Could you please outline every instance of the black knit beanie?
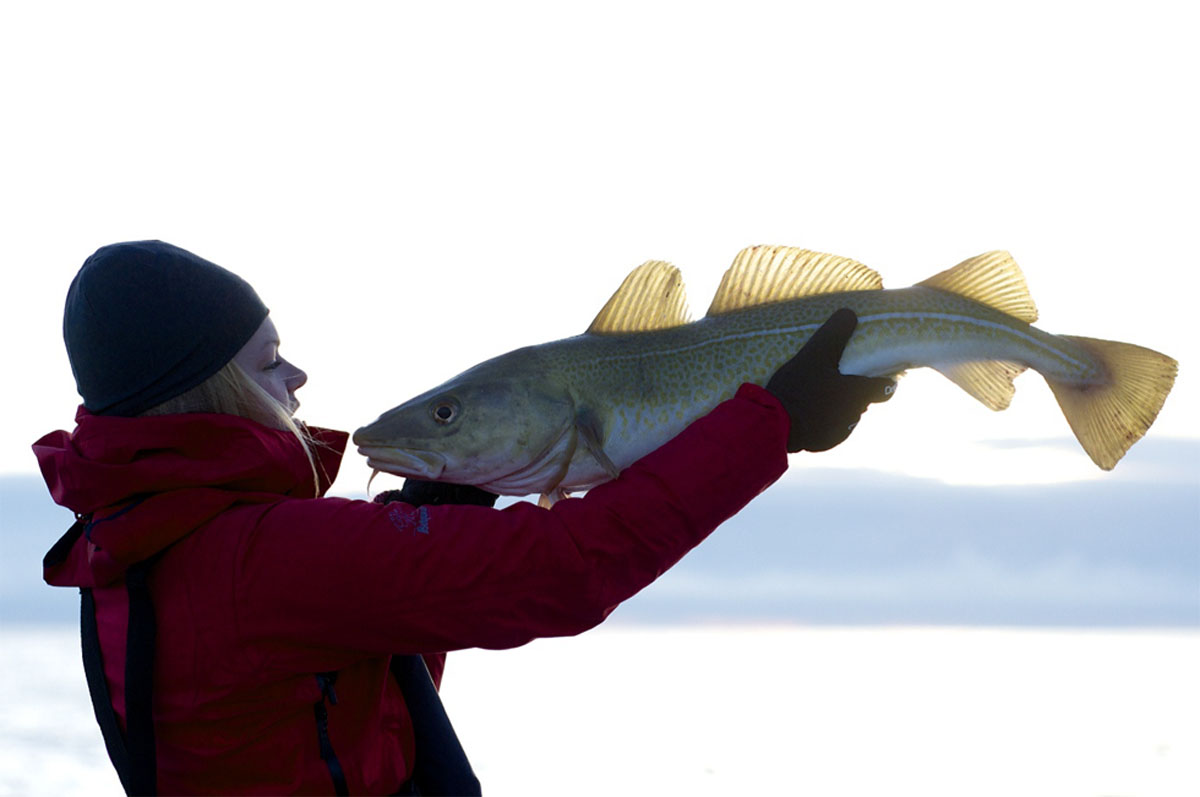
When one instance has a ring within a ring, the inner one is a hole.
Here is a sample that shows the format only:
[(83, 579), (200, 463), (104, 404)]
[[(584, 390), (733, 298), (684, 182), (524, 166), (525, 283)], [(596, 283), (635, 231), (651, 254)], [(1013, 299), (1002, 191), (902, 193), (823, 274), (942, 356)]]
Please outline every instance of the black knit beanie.
[(196, 386), (225, 366), (253, 335), (269, 312), (250, 285), (238, 276), (181, 248), (158, 241), (116, 243), (99, 249), (86, 260), (68, 290), (63, 325), (69, 359), (84, 406), (94, 414), (133, 417)]

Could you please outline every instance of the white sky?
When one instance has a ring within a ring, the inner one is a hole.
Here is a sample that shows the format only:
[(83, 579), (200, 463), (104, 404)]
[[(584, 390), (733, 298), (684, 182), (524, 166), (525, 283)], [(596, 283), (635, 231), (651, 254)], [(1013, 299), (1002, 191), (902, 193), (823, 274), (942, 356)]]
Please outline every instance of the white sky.
[[(1200, 64), (1183, 3), (1147, 2), (1129, 6), (1038, 1), (980, 7), (958, 3), (688, 4), (430, 3), (69, 3), (5, 4), (0, 12), (0, 159), (0, 257), (6, 284), (0, 303), (6, 374), (0, 472), (33, 472), (29, 444), (44, 432), (71, 425), (77, 399), (61, 339), (61, 301), (78, 266), (98, 245), (157, 236), (246, 276), (272, 309), (288, 357), (310, 373), (302, 414), (310, 423), (351, 429), (482, 359), (522, 345), (581, 332), (628, 271), (645, 259), (668, 259), (684, 269), (695, 314), (702, 313), (732, 255), (747, 244), (789, 244), (852, 256), (878, 269), (889, 286), (903, 287), (986, 249), (1009, 248), (1025, 270), (1046, 330), (1136, 342), (1179, 358), (1182, 374), (1151, 436), (1200, 437), (1195, 321), (1200, 124), (1195, 99)], [(979, 441), (1063, 437), (1070, 432), (1039, 376), (1023, 376), (1012, 409), (993, 415), (937, 374), (910, 375), (894, 402), (871, 413), (851, 442), (814, 463), (888, 470), (963, 482), (1038, 481), (1101, 476), (1081, 450), (990, 450)], [(336, 489), (362, 490), (368, 471), (352, 452)]]

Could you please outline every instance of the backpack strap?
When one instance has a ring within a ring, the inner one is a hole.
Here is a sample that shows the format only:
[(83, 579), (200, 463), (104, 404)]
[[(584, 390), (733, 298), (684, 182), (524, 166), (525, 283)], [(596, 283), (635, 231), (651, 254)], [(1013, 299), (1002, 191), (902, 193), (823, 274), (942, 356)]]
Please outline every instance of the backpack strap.
[[(129, 764), (125, 741), (112, 706), (111, 698), (104, 672), (95, 613), (95, 604), (91, 587), (80, 588), (81, 606), (80, 618), (82, 659), (89, 692), (97, 722), (100, 727), (108, 755), (116, 770), (126, 792), (131, 793), (131, 784), (127, 779)], [(91, 525), (91, 514), (76, 517), (75, 522), (50, 549), (43, 559), (43, 567), (52, 567), (65, 561), (70, 550)]]
[[(419, 655), (392, 655), (390, 669), (403, 694), (414, 727), (415, 751), (410, 787), (415, 793), (423, 795), (461, 795), (473, 797), (481, 794), (481, 785), (450, 722), (423, 657)], [(377, 504), (402, 501), (414, 506), (456, 504), (470, 504), (492, 507), (498, 496), (475, 487), (406, 479), (402, 489), (379, 494), (373, 499)]]
[[(156, 793), (156, 758), (152, 708), (154, 651), (156, 638), (156, 625), (146, 577), (149, 570), (162, 553), (129, 567), (126, 576), (129, 605), (125, 668), (126, 732), (121, 731), (105, 676), (92, 588), (81, 588), (81, 647), (84, 670), (95, 715), (103, 736), (107, 752), (126, 793), (130, 795), (152, 795)], [(54, 544), (43, 560), (44, 567), (61, 563), (79, 538), (88, 532), (92, 524), (91, 514), (79, 517), (69, 530)]]
[(84, 670), (95, 716), (100, 727), (108, 755), (117, 772), (126, 793), (133, 794), (133, 788), (129, 777), (130, 767), (124, 736), (119, 727), (104, 673), (95, 614), (95, 605), (91, 588), (81, 588), (81, 645)]
[(390, 660), (390, 669), (402, 692), (413, 724), (416, 755), (412, 770), (412, 779), (418, 793), (422, 795), (462, 795), (466, 797), (476, 797), (481, 794), (481, 785), (449, 720), (424, 660), (420, 655), (394, 656)]
[(154, 660), (156, 641), (156, 623), (146, 579), (150, 568), (158, 559), (161, 553), (148, 560), (135, 564), (125, 573), (129, 602), (129, 617), (125, 667), (126, 745), (129, 757), (132, 789), (127, 789), (128, 794), (155, 795), (157, 786), (156, 753), (152, 704)]
[(81, 643), (85, 673), (96, 717), (109, 755), (127, 795), (155, 795), (157, 786), (156, 755), (152, 707), (153, 683), (153, 665), (156, 636), (155, 620), (146, 580), (147, 571), (157, 557), (129, 568), (126, 578), (129, 601), (129, 622), (127, 631), (125, 684), (126, 731), (122, 733), (112, 701), (104, 671), (92, 588), (81, 588)]

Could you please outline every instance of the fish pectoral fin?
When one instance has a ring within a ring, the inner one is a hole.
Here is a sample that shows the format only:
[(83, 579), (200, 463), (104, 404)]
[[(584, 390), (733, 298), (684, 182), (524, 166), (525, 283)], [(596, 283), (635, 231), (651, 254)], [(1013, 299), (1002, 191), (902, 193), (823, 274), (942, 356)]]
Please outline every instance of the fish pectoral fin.
[(1023, 275), (1012, 256), (1007, 251), (992, 251), (974, 257), (916, 284), (956, 294), (991, 307), (1027, 323), (1034, 323), (1039, 315)]
[(631, 272), (595, 318), (587, 330), (589, 334), (620, 334), (664, 329), (684, 325), (690, 322), (682, 277), (678, 268), (664, 261), (647, 261)]
[(787, 246), (753, 246), (740, 251), (725, 274), (706, 314), (713, 316), (748, 307), (835, 292), (883, 289), (883, 282), (878, 273), (863, 264), (848, 258)]
[(1025, 365), (1017, 362), (997, 360), (993, 361), (973, 361), (933, 367), (970, 395), (992, 410), (999, 411), (1008, 407), (1015, 392), (1014, 379), (1027, 369)]
[(560, 487), (556, 487), (550, 492), (540, 494), (538, 501), (538, 506), (545, 509), (550, 509), (554, 504), (563, 499), (569, 497), (569, 492)]
[(578, 412), (575, 423), (578, 439), (582, 441), (586, 449), (597, 461), (609, 476), (614, 479), (619, 476), (620, 470), (607, 455), (603, 448), (601, 428), (599, 422), (590, 411), (583, 409)]

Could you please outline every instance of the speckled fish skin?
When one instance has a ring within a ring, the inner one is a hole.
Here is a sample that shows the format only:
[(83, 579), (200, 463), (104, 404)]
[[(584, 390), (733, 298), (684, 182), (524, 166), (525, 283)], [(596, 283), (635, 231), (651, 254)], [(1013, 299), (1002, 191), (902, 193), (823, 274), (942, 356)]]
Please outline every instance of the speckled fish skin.
[[(536, 362), (534, 370), (572, 396), (573, 404), (603, 413), (604, 448), (614, 462), (623, 467), (672, 438), (687, 425), (736, 392), (743, 382), (765, 384), (778, 367), (791, 358), (835, 310), (846, 306), (856, 312), (860, 320), (839, 364), (842, 373), (888, 377), (912, 368), (985, 360), (1015, 360), (1055, 378), (1085, 384), (1101, 377), (1100, 366), (1082, 347), (980, 304), (934, 289), (916, 287), (896, 290), (836, 293), (744, 309), (671, 329), (618, 336), (584, 335), (515, 352), (495, 361), (499, 370), (512, 373)], [(579, 490), (607, 479), (585, 450), (577, 449), (562, 486)]]

